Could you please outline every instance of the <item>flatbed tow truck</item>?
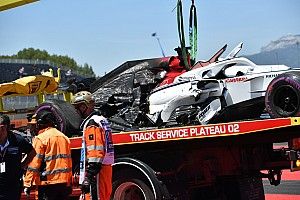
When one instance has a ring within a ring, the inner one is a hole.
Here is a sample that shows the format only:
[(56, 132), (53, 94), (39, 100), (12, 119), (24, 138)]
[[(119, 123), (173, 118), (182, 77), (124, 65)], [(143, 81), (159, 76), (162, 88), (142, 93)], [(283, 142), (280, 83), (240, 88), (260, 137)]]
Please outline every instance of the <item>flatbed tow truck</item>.
[[(289, 169), (293, 171), (300, 169), (300, 136), (299, 132), (300, 124), (300, 117), (291, 117), (289, 118), (265, 119), (203, 125), (199, 125), (165, 128), (149, 128), (142, 130), (113, 133), (113, 139), (115, 147), (116, 157), (113, 167), (113, 193), (111, 199), (118, 200), (185, 200), (189, 199), (222, 200), (261, 200), (265, 199), (262, 178), (268, 178), (272, 185), (280, 184), (282, 169)], [(70, 137), (72, 151), (73, 169), (73, 185), (72, 199), (79, 199), (80, 191), (78, 182), (81, 150), (81, 137)], [(4, 108), (16, 107), (8, 98), (18, 99), (18, 96), (23, 97), (28, 95), (16, 94), (12, 96), (2, 95), (1, 100), (1, 111), (8, 114), (19, 113), (15, 110), (5, 111)], [(31, 95), (37, 96), (36, 103), (40, 105), (49, 95), (42, 90), (38, 92), (34, 91)], [(274, 149), (273, 143), (288, 142), (288, 148)], [(66, 104), (71, 95), (60, 94), (64, 96), (63, 100)], [(22, 199), (34, 199), (34, 192), (28, 198), (22, 193)], [(59, 97), (58, 91), (51, 93), (51, 97)], [(20, 120), (13, 120), (14, 124), (18, 125)], [(20, 109), (26, 111), (32, 111), (32, 109)]]
[[(281, 170), (288, 169), (294, 171), (299, 169), (299, 138), (300, 118), (295, 116), (290, 118), (266, 119), (262, 120), (242, 121), (226, 123), (178, 127), (159, 129), (150, 129), (139, 131), (114, 133), (113, 138), (116, 155), (116, 159), (113, 168), (113, 190), (112, 199), (120, 200), (135, 199), (139, 200), (188, 199), (209, 199), (260, 200), (265, 199), (262, 178), (268, 178), (272, 185), (280, 185)], [(72, 158), (75, 165), (79, 163), (80, 158), (81, 137), (71, 138)], [(273, 143), (288, 142), (288, 148), (274, 149)], [(74, 187), (73, 194), (74, 198), (80, 194), (80, 190)], [(78, 171), (74, 170), (74, 186), (78, 179)], [(262, 169), (269, 173), (261, 173)]]

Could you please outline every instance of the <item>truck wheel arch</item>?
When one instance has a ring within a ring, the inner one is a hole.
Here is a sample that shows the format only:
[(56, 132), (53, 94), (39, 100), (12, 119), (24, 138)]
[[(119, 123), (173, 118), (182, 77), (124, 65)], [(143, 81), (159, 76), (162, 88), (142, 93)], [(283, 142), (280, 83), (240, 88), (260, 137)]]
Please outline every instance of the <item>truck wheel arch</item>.
[[(145, 163), (139, 160), (133, 158), (125, 157), (124, 158), (120, 158), (116, 159), (114, 164), (113, 165), (113, 182), (114, 184), (117, 180), (115, 179), (120, 179), (122, 176), (125, 180), (125, 178), (129, 178), (132, 180), (144, 180), (149, 187), (153, 193), (155, 199), (160, 200), (158, 199), (163, 199), (164, 196), (168, 196), (168, 193), (161, 182), (160, 182), (155, 174), (155, 171), (149, 166)], [(128, 172), (128, 170), (132, 172), (132, 174), (128, 173), (123, 173), (126, 171)]]

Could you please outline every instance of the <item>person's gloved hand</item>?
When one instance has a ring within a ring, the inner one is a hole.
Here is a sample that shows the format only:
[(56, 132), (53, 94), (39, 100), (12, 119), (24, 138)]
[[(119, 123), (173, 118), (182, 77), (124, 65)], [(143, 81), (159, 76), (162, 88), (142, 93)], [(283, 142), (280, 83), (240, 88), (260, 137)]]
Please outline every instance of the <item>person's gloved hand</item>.
[(82, 193), (89, 193), (90, 191), (90, 182), (88, 178), (85, 178), (81, 185), (81, 189)]
[(91, 177), (95, 177), (99, 172), (101, 168), (101, 164), (99, 163), (95, 163), (91, 162), (93, 163), (88, 163), (87, 167), (86, 168), (86, 173), (87, 173), (86, 175), (91, 182), (93, 178)]
[(28, 187), (24, 187), (24, 192), (26, 196), (30, 196), (30, 188)]

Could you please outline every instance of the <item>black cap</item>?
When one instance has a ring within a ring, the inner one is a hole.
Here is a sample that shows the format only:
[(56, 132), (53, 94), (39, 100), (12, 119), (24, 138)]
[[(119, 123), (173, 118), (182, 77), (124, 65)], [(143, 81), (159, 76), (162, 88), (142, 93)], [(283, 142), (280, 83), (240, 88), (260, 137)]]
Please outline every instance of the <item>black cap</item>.
[(56, 119), (55, 115), (51, 112), (46, 110), (43, 110), (39, 112), (39, 114), (38, 112), (36, 117), (37, 119), (37, 124), (43, 124), (43, 125), (47, 124), (51, 124), (55, 125), (56, 123)]

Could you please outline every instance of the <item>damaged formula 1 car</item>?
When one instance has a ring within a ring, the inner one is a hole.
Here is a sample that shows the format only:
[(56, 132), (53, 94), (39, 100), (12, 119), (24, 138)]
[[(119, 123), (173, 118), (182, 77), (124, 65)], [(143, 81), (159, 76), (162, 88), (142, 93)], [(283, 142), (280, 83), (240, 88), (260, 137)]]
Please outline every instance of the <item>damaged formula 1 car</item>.
[(101, 78), (92, 84), (91, 88), (101, 111), (109, 117), (114, 131), (124, 131), (144, 129), (148, 127), (168, 127), (182, 125), (203, 124), (225, 122), (244, 119), (253, 119), (261, 117), (263, 113), (267, 113), (269, 117), (277, 117), (300, 116), (300, 69), (293, 69), (284, 65), (257, 65), (245, 57), (235, 57), (242, 47), (242, 42), (224, 58), (219, 58), (226, 49), (227, 45), (222, 48), (207, 62), (200, 61), (194, 64), (190, 71), (177, 68), (172, 80), (166, 82), (166, 75), (170, 71), (173, 60), (181, 57), (170, 57), (132, 61), (127, 62)]

